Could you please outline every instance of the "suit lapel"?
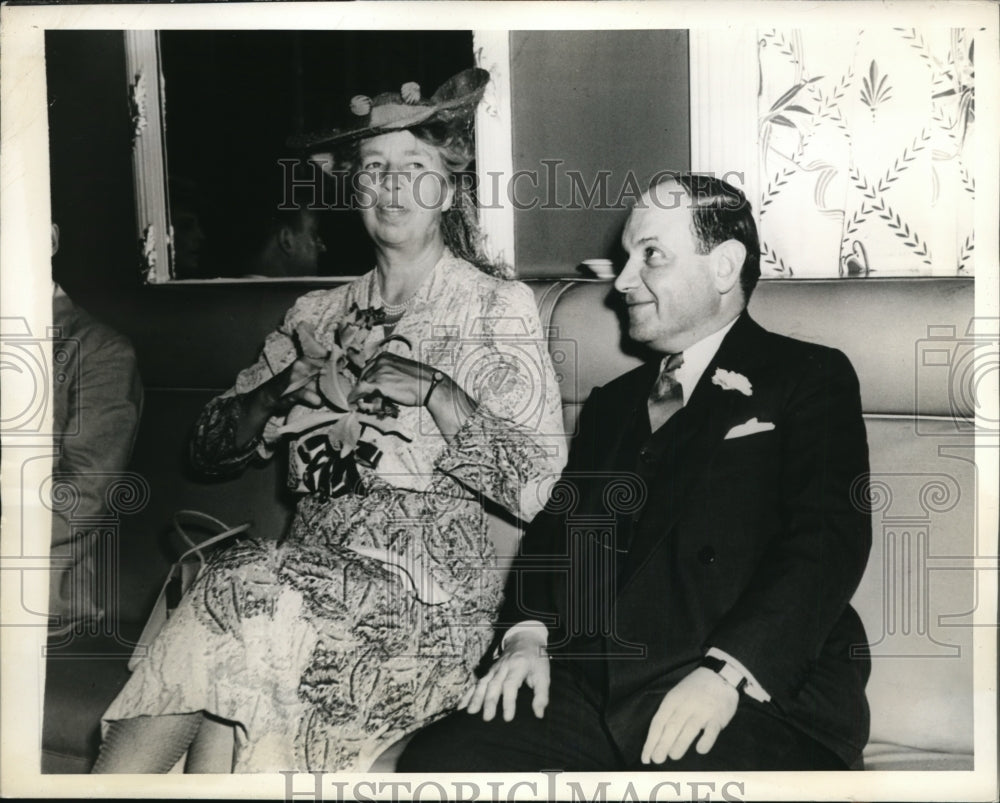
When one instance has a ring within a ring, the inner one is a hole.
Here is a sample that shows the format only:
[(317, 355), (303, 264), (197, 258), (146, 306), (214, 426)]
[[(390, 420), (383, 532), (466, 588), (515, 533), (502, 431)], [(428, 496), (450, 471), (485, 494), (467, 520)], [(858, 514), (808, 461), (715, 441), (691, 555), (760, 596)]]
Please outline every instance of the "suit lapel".
[(626, 588), (662, 541), (673, 529), (684, 508), (691, 484), (703, 471), (721, 444), (732, 422), (736, 406), (745, 396), (737, 390), (725, 389), (711, 381), (719, 368), (742, 373), (753, 359), (762, 330), (744, 311), (724, 339), (714, 357), (706, 368), (686, 405), (654, 436), (669, 439), (657, 477), (663, 478), (665, 472), (675, 472), (663, 485), (673, 489), (669, 494), (658, 493), (656, 488), (650, 489), (650, 500), (643, 516), (643, 525), (637, 528), (630, 551)]
[[(623, 459), (622, 450), (629, 448), (625, 443), (626, 439), (631, 440), (636, 426), (648, 426), (646, 399), (659, 371), (659, 361), (651, 361), (642, 365), (620, 378), (611, 386), (595, 390), (591, 401), (595, 403), (593, 419), (598, 426), (580, 430), (578, 437), (583, 438), (584, 455), (580, 464), (584, 474), (574, 479), (579, 485), (581, 503), (574, 513), (574, 517), (606, 516), (604, 486), (600, 480), (617, 471)], [(629, 461), (636, 459), (633, 454), (628, 456)]]

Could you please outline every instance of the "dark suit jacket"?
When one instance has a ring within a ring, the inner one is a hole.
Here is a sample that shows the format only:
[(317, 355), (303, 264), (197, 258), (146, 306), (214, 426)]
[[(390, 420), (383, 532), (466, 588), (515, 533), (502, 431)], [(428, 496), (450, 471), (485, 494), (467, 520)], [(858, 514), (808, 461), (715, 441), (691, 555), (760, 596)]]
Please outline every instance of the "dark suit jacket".
[[(606, 723), (626, 758), (638, 756), (651, 719), (665, 692), (693, 669), (710, 646), (720, 648), (743, 663), (773, 698), (765, 705), (741, 695), (740, 705), (757, 705), (816, 739), (852, 765), (868, 739), (869, 715), (863, 689), (870, 670), (863, 627), (849, 602), (862, 576), (871, 544), (871, 519), (867, 504), (868, 449), (856, 376), (847, 358), (838, 351), (766, 332), (744, 312), (727, 335), (683, 409), (650, 437), (645, 402), (660, 365), (657, 360), (594, 390), (584, 408), (563, 479), (568, 482), (527, 531), (513, 572), (502, 622), (540, 619), (550, 626), (549, 642), (555, 659), (573, 660), (584, 631), (604, 633), (600, 649), (613, 653), (606, 664)], [(752, 383), (751, 396), (712, 383), (718, 368), (741, 374)], [(596, 544), (603, 535), (621, 548), (617, 573), (594, 565), (614, 544)], [(726, 440), (729, 430), (754, 418), (775, 428)], [(592, 598), (613, 600), (613, 632), (603, 625)], [(861, 657), (852, 657), (852, 645), (861, 645)]]

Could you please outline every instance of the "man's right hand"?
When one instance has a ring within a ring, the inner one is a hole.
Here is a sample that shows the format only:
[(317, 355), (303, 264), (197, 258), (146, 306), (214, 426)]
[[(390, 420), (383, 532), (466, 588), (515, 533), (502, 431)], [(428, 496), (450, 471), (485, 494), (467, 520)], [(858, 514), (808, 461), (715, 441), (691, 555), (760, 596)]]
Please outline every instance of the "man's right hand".
[(549, 659), (545, 649), (545, 639), (536, 632), (527, 631), (514, 634), (506, 643), (502, 654), (476, 686), (464, 707), (471, 714), (477, 714), (481, 709), (484, 721), (491, 721), (495, 716), (498, 703), (502, 699), (503, 721), (511, 721), (515, 714), (517, 697), (523, 683), (533, 690), (532, 708), (537, 718), (542, 718), (549, 699), (550, 672)]

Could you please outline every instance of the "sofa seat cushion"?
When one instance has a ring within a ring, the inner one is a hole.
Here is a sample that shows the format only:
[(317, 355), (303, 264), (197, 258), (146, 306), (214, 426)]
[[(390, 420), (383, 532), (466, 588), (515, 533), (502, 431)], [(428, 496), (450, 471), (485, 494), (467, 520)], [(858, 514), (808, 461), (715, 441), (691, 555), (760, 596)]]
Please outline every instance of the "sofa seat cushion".
[(864, 750), (864, 769), (868, 771), (885, 771), (894, 770), (917, 771), (970, 771), (974, 769), (974, 758), (972, 753), (931, 751), (885, 742), (872, 742)]
[(862, 618), (870, 646), (872, 670), (866, 689), (871, 711), (871, 742), (903, 745), (921, 751), (967, 754), (973, 751), (973, 639), (972, 614), (977, 607), (974, 559), (976, 552), (976, 471), (971, 459), (973, 436), (956, 432), (954, 422), (941, 419), (866, 415), (872, 474), (873, 541), (867, 569), (851, 603)]

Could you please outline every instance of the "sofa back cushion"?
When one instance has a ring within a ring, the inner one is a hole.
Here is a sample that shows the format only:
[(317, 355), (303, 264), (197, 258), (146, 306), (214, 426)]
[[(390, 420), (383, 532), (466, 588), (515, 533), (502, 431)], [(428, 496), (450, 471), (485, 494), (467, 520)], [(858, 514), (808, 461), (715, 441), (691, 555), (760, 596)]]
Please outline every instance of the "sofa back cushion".
[[(867, 570), (853, 601), (872, 643), (872, 673), (867, 689), (872, 711), (872, 740), (932, 750), (972, 753), (972, 612), (976, 606), (973, 556), (978, 555), (974, 526), (976, 475), (972, 462), (973, 360), (984, 343), (975, 330), (973, 281), (966, 279), (852, 281), (800, 280), (760, 282), (748, 308), (752, 316), (769, 330), (844, 350), (858, 373), (869, 441), (873, 484), (873, 544)], [(561, 389), (568, 432), (572, 432), (580, 409), (594, 386), (603, 384), (640, 363), (640, 353), (622, 337), (613, 288), (606, 282), (564, 282), (533, 283), (543, 320), (561, 362)]]

